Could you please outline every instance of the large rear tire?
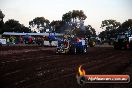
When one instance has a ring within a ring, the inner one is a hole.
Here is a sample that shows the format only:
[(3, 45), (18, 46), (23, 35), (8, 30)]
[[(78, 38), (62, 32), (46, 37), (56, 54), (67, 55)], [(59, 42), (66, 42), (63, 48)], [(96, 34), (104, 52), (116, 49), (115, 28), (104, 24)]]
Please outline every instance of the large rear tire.
[(77, 51), (76, 47), (74, 47), (73, 52), (75, 55), (77, 52)]
[(130, 41), (129, 46), (130, 50), (132, 50), (132, 41)]
[(70, 53), (73, 54), (77, 54), (77, 48), (74, 46), (73, 45), (70, 49)]

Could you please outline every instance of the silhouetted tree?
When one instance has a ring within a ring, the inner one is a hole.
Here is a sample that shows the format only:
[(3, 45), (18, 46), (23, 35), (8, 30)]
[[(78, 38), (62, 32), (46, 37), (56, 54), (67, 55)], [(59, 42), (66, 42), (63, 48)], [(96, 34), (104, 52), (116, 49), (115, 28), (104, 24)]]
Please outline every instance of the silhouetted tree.
[(116, 29), (121, 25), (120, 22), (115, 21), (117, 20), (113, 20), (109, 19), (111, 20), (106, 20), (102, 21), (101, 28), (106, 30), (107, 31), (113, 30)]
[(102, 40), (106, 39), (107, 33), (106, 35), (106, 31), (101, 31), (103, 32), (100, 32), (99, 36), (101, 39)]
[[(69, 32), (71, 35), (72, 33), (77, 33), (77, 32), (75, 32), (76, 31), (80, 29), (81, 30), (81, 29), (84, 30), (86, 28), (84, 27), (84, 21), (87, 18), (86, 16), (82, 10), (73, 10), (73, 11), (69, 11), (68, 13), (63, 14), (63, 16), (62, 16), (62, 21), (64, 21), (65, 22), (65, 27), (64, 27), (67, 32)], [(73, 31), (74, 31), (74, 32)], [(82, 32), (83, 32), (83, 31)]]
[(116, 21), (117, 20), (113, 20), (109, 19), (111, 20), (106, 20), (102, 21), (101, 28), (105, 30), (101, 33), (100, 34), (99, 36), (103, 39), (111, 40), (109, 39), (113, 37), (116, 35), (116, 34), (118, 30), (116, 30), (120, 27), (121, 23)]
[(31, 27), (35, 28), (36, 27), (37, 28), (39, 32), (46, 32), (46, 29), (50, 29), (50, 25), (49, 27), (50, 21), (49, 20), (44, 18), (45, 17), (36, 17), (36, 18), (29, 22), (30, 27), (33, 28)]
[(31, 32), (31, 30), (27, 27), (26, 27), (23, 25), (19, 23), (20, 22), (13, 19), (9, 19), (9, 20), (5, 22), (4, 28), (4, 32)]
[(23, 25), (21, 25), (21, 29), (20, 32), (31, 33), (31, 29), (28, 28), (30, 27), (26, 27)]
[(129, 32), (131, 35), (132, 31), (132, 19), (129, 19), (127, 20), (121, 24), (119, 28), (118, 29), (118, 33), (122, 33)]
[(60, 20), (56, 21), (52, 21), (50, 24), (51, 28), (52, 28), (52, 32), (56, 32), (59, 33), (64, 32), (64, 22)]
[(91, 37), (96, 37), (96, 32), (94, 28), (90, 25), (86, 25), (88, 26), (85, 26), (86, 34), (85, 33), (86, 37), (90, 38)]
[(1, 35), (4, 31), (3, 28), (4, 24), (3, 19), (5, 16), (0, 9), (0, 33)]
[(62, 19), (63, 21), (68, 22), (73, 21), (71, 22), (76, 22), (78, 18), (80, 20), (85, 20), (87, 18), (83, 11), (81, 10), (72, 10), (74, 11), (70, 11), (67, 13), (63, 14)]
[(101, 27), (106, 29), (104, 30), (106, 31), (102, 31), (99, 35), (99, 36), (101, 39), (105, 39), (116, 38), (117, 35), (121, 33), (126, 33), (126, 32), (130, 34), (132, 34), (132, 19), (129, 19), (127, 20), (121, 24), (119, 24), (121, 23), (114, 20), (108, 20), (102, 21), (102, 23)]
[(9, 19), (9, 20), (5, 22), (5, 30), (3, 31), (10, 32), (18, 32), (20, 29), (21, 24), (19, 23), (20, 22), (13, 19)]

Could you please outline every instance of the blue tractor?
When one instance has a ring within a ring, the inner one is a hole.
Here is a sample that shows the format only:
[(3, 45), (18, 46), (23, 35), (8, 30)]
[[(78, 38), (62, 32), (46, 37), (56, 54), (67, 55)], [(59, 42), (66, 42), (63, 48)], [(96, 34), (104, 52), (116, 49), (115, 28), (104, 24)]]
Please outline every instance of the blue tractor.
[(81, 38), (71, 38), (69, 39), (64, 39), (58, 40), (58, 44), (56, 49), (56, 53), (63, 53), (68, 54), (66, 53), (75, 54), (86, 53), (87, 51), (87, 46), (88, 48), (87, 41), (83, 38), (79, 39)]

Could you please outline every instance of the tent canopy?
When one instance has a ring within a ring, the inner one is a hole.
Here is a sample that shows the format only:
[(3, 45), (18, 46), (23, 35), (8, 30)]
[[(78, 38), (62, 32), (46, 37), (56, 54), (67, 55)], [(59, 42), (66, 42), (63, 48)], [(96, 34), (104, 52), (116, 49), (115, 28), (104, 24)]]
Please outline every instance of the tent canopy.
[(51, 35), (60, 36), (64, 34), (56, 33), (23, 33), (11, 32), (4, 32), (3, 35), (24, 35), (37, 36), (47, 36)]

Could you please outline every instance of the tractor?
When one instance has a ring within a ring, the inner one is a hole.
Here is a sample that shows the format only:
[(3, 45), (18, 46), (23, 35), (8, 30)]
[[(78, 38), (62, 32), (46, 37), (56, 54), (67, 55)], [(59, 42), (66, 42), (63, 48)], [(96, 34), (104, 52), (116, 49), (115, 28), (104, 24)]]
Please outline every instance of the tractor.
[(87, 51), (87, 46), (88, 48), (86, 40), (83, 38), (71, 38), (69, 39), (64, 39), (58, 40), (58, 44), (56, 49), (56, 53), (63, 53), (67, 54), (68, 53), (72, 54), (76, 54), (79, 53), (77, 54), (82, 53), (86, 53)]
[(132, 37), (129, 36), (124, 34), (119, 34), (118, 36), (117, 34), (117, 38), (114, 42), (113, 45), (114, 45), (114, 49), (132, 49)]

